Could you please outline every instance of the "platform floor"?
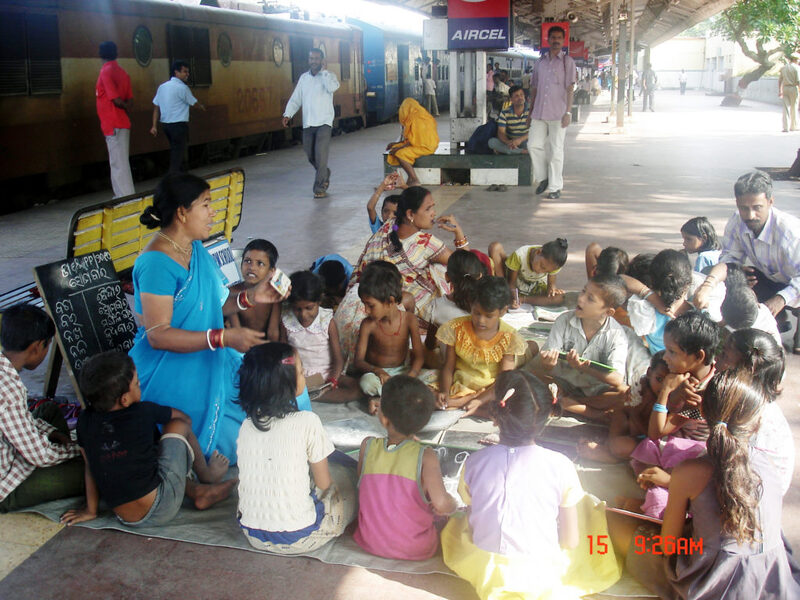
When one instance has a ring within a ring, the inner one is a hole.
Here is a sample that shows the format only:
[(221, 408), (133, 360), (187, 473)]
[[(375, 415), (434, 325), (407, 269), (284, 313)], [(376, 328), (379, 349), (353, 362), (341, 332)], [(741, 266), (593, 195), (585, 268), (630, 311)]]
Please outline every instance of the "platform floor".
[[(579, 290), (585, 281), (583, 250), (591, 240), (624, 248), (631, 254), (681, 246), (680, 225), (691, 216), (707, 215), (720, 233), (735, 207), (731, 186), (739, 175), (757, 166), (782, 167), (790, 165), (800, 145), (800, 134), (781, 134), (779, 107), (746, 101), (738, 108), (719, 108), (719, 97), (663, 91), (656, 96), (657, 113), (636, 112), (621, 134), (604, 122), (609, 108), (600, 102), (567, 132), (564, 190), (560, 201), (543, 200), (526, 187), (498, 193), (475, 187), (445, 186), (434, 190), (439, 214), (451, 212), (458, 217), (474, 248), (486, 249), (491, 240), (501, 240), (507, 248), (566, 236), (570, 243), (569, 261), (557, 278), (561, 287)], [(245, 591), (279, 589), (302, 598), (473, 598), (463, 583), (445, 576), (409, 577), (320, 564), (308, 559), (229, 555), (227, 551), (182, 545), (165, 548), (119, 533), (68, 531), (34, 516), (14, 515), (0, 517), (0, 578), (5, 575), (54, 535), (55, 539), (2, 582), (0, 598), (95, 596), (100, 597), (158, 597), (174, 594), (225, 598)], [(244, 214), (233, 245), (242, 248), (251, 237), (264, 237), (276, 243), (280, 253), (279, 266), (287, 272), (306, 267), (319, 255), (336, 251), (355, 261), (369, 233), (364, 205), (382, 176), (382, 148), (399, 133), (399, 125), (386, 125), (334, 138), (331, 148), (331, 183), (329, 199), (314, 200), (311, 193), (312, 173), (300, 146), (236, 161), (247, 173)], [(4, 216), (0, 220), (0, 291), (32, 281), (31, 267), (64, 257), (68, 219), (77, 207), (103, 200), (109, 193), (100, 193)], [(800, 406), (793, 391), (800, 385), (800, 357), (789, 355), (784, 397), (780, 401), (797, 439), (800, 434)], [(783, 524), (791, 544), (800, 547), (800, 470), (796, 468), (794, 484), (784, 499)], [(70, 573), (89, 572), (89, 577), (64, 581), (63, 591), (37, 580), (37, 569), (55, 559), (68, 562)], [(800, 186), (794, 182), (775, 182), (777, 207), (800, 216)], [(162, 557), (176, 568), (172, 576), (158, 581), (134, 575), (154, 568), (153, 557)], [(34, 392), (41, 390), (41, 373), (24, 376)], [(440, 119), (440, 137), (447, 140), (446, 119)], [(226, 165), (215, 165), (201, 172), (212, 172)], [(61, 392), (70, 392), (62, 377)], [(148, 189), (152, 183), (145, 182), (136, 189)], [(179, 581), (192, 580), (188, 588)]]

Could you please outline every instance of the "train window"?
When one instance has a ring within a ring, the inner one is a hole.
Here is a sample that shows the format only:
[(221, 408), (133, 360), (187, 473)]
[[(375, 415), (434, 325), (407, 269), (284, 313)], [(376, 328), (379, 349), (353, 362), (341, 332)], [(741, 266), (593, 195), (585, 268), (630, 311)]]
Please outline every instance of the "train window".
[(414, 77), (415, 81), (419, 81), (420, 77), (420, 67), (419, 65), (415, 65), (414, 70)]
[(275, 66), (279, 67), (283, 64), (284, 58), (284, 49), (283, 44), (280, 39), (276, 38), (273, 41), (272, 55)]
[(222, 66), (226, 67), (230, 66), (232, 58), (232, 43), (230, 37), (225, 33), (219, 33), (217, 48), (218, 56)]
[(190, 75), (189, 84), (193, 86), (211, 86), (211, 69), (209, 31), (203, 28), (193, 28), (168, 24), (168, 32), (170, 63), (176, 60), (184, 60), (190, 63)]
[(133, 37), (133, 50), (135, 58), (138, 64), (143, 67), (147, 67), (150, 63), (152, 58), (152, 36), (148, 28), (144, 26), (138, 26), (135, 31)]
[(60, 94), (62, 89), (62, 80), (58, 24), (57, 15), (26, 14), (26, 31), (28, 58), (28, 69), (29, 89), (31, 94)]
[(28, 89), (24, 13), (14, 13), (0, 12), (0, 95), (6, 96), (11, 95), (27, 95)]
[(324, 42), (320, 42), (318, 47), (321, 51), (323, 55), (323, 60), (327, 60), (328, 56), (326, 46)]
[(339, 51), (340, 69), (341, 79), (344, 80), (350, 79), (351, 75), (351, 51), (349, 42), (341, 41), (340, 44)]

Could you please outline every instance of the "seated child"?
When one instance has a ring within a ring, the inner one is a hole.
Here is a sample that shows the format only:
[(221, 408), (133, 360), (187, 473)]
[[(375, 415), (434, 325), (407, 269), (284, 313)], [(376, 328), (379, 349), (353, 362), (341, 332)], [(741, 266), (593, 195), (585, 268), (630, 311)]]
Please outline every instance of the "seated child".
[(52, 402), (45, 402), (32, 413), (28, 409), (27, 390), (18, 373), (24, 369), (35, 370), (47, 355), (55, 330), (53, 322), (43, 310), (30, 305), (20, 304), (5, 309), (0, 320), (0, 440), (0, 514), (51, 500), (79, 495), (83, 488), (83, 466), (77, 445), (72, 443), (66, 423), (57, 405)]
[(288, 343), (296, 349), (302, 360), (303, 373), (310, 392), (322, 390), (322, 394), (316, 399), (325, 402), (344, 402), (357, 399), (361, 396), (356, 379), (343, 375), (344, 363), (337, 327), (333, 319), (333, 310), (319, 307), (322, 294), (322, 280), (310, 271), (298, 271), (291, 275), (291, 290), (288, 300), (289, 306), (283, 309), (280, 328), (280, 340)]
[(721, 306), (721, 315), (729, 332), (750, 328), (758, 329), (771, 335), (778, 345), (783, 346), (777, 323), (769, 308), (764, 303), (759, 303), (754, 291), (747, 285), (746, 276), (739, 265), (731, 263), (728, 266), (728, 275), (725, 282), (726, 288), (726, 294)]
[[(232, 288), (239, 292), (253, 288), (266, 278), (270, 278), (274, 275), (279, 252), (271, 242), (261, 239), (253, 239), (245, 247), (242, 258), (241, 269), (244, 282)], [(231, 327), (246, 327), (266, 334), (268, 341), (277, 341), (279, 335), (280, 309), (280, 304), (270, 304), (254, 303), (256, 306), (241, 310), (228, 318), (228, 322)]]
[(588, 280), (598, 274), (612, 274), (617, 275), (626, 274), (629, 264), (629, 258), (627, 254), (624, 250), (610, 246), (604, 249), (596, 242), (592, 242), (587, 247), (585, 253), (585, 261)]
[(700, 410), (705, 388), (715, 373), (714, 355), (719, 341), (718, 327), (708, 316), (699, 311), (690, 311), (667, 323), (664, 335), (665, 349), (664, 358), (670, 372), (664, 379), (657, 401), (652, 407), (648, 428), (648, 438), (639, 443), (631, 455), (633, 468), (639, 483), (647, 492), (641, 511), (645, 514), (658, 518), (663, 515), (666, 503), (671, 470), (679, 463), (704, 453), (709, 430)]
[(358, 467), (359, 479), (359, 509), (358, 526), (353, 539), (367, 552), (383, 557), (406, 560), (424, 560), (432, 557), (438, 549), (438, 534), (434, 524), (434, 515), (449, 515), (457, 509), (456, 501), (446, 492), (437, 454), (414, 439), (415, 434), (427, 424), (435, 407), (434, 395), (424, 383), (408, 376), (398, 375), (388, 380), (384, 386), (378, 418), (388, 434), (385, 438), (367, 437), (361, 444)]
[(371, 232), (376, 233), (382, 226), (387, 221), (394, 218), (397, 207), (397, 198), (398, 194), (387, 195), (383, 201), (380, 218), (377, 214), (375, 209), (378, 201), (382, 193), (399, 188), (403, 189), (407, 187), (403, 181), (399, 173), (395, 172), (386, 176), (379, 186), (375, 190), (367, 204), (367, 209)]
[(438, 408), (465, 408), (470, 415), (492, 399), (494, 382), (500, 372), (514, 369), (516, 357), (525, 355), (527, 345), (512, 327), (501, 320), (511, 302), (511, 295), (507, 283), (500, 277), (485, 276), (478, 281), (470, 315), (453, 319), (438, 329), (437, 339), (446, 346), (445, 361), (440, 373), (438, 388)]
[[(81, 370), (80, 387), (88, 407), (79, 417), (77, 426), (78, 442), (85, 461), (86, 507), (66, 511), (60, 521), (68, 526), (96, 518), (100, 497), (111, 507), (120, 523), (131, 527), (164, 525), (173, 519), (180, 509), (185, 495), (193, 500), (195, 508), (203, 510), (228, 497), (237, 480), (220, 481), (228, 469), (228, 459), (215, 451), (207, 464), (191, 426), (191, 421), (187, 415), (176, 409), (141, 400), (138, 376), (132, 358), (122, 352), (112, 351), (93, 356)], [(195, 483), (190, 477), (193, 468), (202, 484)], [(164, 426), (159, 441), (157, 425)]]
[(718, 263), (721, 252), (721, 246), (718, 240), (714, 227), (706, 217), (695, 217), (684, 223), (681, 229), (684, 250), (689, 254), (698, 253), (694, 265), (694, 270), (703, 273)]
[[(626, 293), (624, 283), (618, 275), (597, 275), (588, 281), (578, 298), (576, 309), (564, 313), (557, 318), (540, 353), (533, 362), (532, 368), (538, 375), (553, 379), (558, 384), (561, 403), (566, 410), (592, 418), (606, 418), (606, 410), (622, 406), (628, 343), (624, 329), (612, 317), (616, 309), (625, 301)], [(599, 367), (590, 361), (604, 365), (610, 368)]]
[(783, 347), (774, 342), (772, 337), (760, 330), (752, 328), (738, 330), (731, 334), (725, 342), (721, 355), (717, 362), (717, 371), (736, 369), (749, 372), (754, 386), (760, 387), (767, 402), (762, 409), (759, 428), (751, 438), (750, 443), (752, 447), (764, 452), (774, 466), (780, 478), (781, 493), (785, 495), (791, 485), (795, 459), (795, 448), (791, 429), (777, 401), (781, 391), (781, 381), (784, 375), (785, 359)]
[(312, 412), (299, 410), (296, 398), (306, 387), (299, 360), (291, 346), (279, 342), (255, 346), (245, 354), (239, 373), (240, 404), (247, 416), (240, 429), (237, 447), (239, 478), (238, 521), (247, 540), (254, 548), (287, 555), (310, 552), (323, 546), (340, 535), (355, 516), (356, 506), (355, 471), (327, 459), (335, 451), (318, 416)]
[(607, 438), (603, 441), (581, 440), (577, 448), (580, 457), (600, 462), (615, 463), (628, 459), (640, 441), (647, 437), (650, 417), (653, 405), (656, 401), (664, 379), (669, 372), (664, 356), (664, 350), (651, 357), (650, 364), (645, 375), (627, 391), (633, 399), (620, 409), (615, 410), (612, 416)]
[[(442, 533), (443, 561), (458, 575), (470, 582), (482, 600), (498, 598), (570, 598), (583, 595), (577, 582), (561, 580), (569, 564), (563, 549), (576, 548), (580, 540), (577, 506), (584, 496), (575, 467), (563, 454), (544, 448), (537, 443), (554, 409), (552, 395), (544, 384), (529, 372), (517, 370), (501, 373), (497, 378), (493, 399), (487, 407), (499, 429), (499, 444), (472, 453), (464, 462), (458, 491), (468, 508), (468, 512), (453, 514)], [(618, 574), (606, 586), (618, 579)], [(563, 587), (572, 584), (571, 590)]]
[[(625, 560), (626, 570), (659, 598), (691, 598), (695, 600), (744, 600), (800, 597), (800, 572), (793, 568), (791, 554), (786, 551), (781, 535), (781, 499), (777, 477), (763, 453), (751, 450), (748, 439), (757, 426), (764, 400), (759, 389), (751, 384), (743, 372), (719, 372), (710, 382), (702, 407), (705, 417), (713, 426), (706, 455), (683, 463), (675, 468), (669, 490), (669, 499), (661, 528), (643, 525), (640, 520), (609, 513), (609, 529), (616, 552)], [(682, 551), (689, 543), (703, 541), (703, 553)]]
[(512, 289), (517, 289), (520, 297), (514, 299), (513, 308), (517, 307), (522, 303), (537, 305), (553, 305), (563, 303), (564, 292), (556, 287), (556, 275), (566, 262), (568, 243), (566, 239), (558, 238), (541, 246), (535, 245), (527, 245), (519, 248), (509, 257), (500, 242), (491, 242), (488, 252), (495, 266), (495, 275), (505, 276)]
[(349, 281), (353, 271), (353, 267), (345, 258), (338, 254), (331, 254), (320, 257), (313, 262), (309, 270), (323, 280), (323, 294), (320, 302), (321, 306), (335, 311), (345, 295)]
[[(361, 276), (358, 293), (367, 315), (360, 325), (354, 363), (355, 369), (364, 373), (360, 380), (361, 390), (369, 397), (369, 414), (376, 414), (383, 384), (393, 375), (406, 374), (412, 377), (418, 376), (424, 361), (424, 350), (414, 312), (400, 310), (399, 305), (402, 298), (402, 278), (396, 266), (386, 261), (376, 261), (365, 266)], [(411, 366), (407, 366), (409, 351), (409, 337), (411, 344)]]

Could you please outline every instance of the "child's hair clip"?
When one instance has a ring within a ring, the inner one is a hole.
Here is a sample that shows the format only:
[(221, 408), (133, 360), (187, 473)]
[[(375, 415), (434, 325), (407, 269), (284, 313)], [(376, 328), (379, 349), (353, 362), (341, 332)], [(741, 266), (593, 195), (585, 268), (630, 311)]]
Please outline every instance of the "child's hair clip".
[(558, 399), (558, 388), (557, 384), (553, 383), (549, 383), (551, 384), (548, 384), (548, 389), (550, 390), (552, 397), (552, 404), (554, 405), (557, 403)]
[(399, 228), (397, 224), (394, 224), (392, 227), (392, 231), (398, 231)]
[(288, 365), (294, 365), (295, 363), (295, 357), (296, 356), (293, 355), (286, 357), (281, 360), (281, 364)]
[(509, 388), (502, 399), (499, 403), (501, 407), (505, 408), (507, 400), (515, 393), (515, 389), (513, 388)]

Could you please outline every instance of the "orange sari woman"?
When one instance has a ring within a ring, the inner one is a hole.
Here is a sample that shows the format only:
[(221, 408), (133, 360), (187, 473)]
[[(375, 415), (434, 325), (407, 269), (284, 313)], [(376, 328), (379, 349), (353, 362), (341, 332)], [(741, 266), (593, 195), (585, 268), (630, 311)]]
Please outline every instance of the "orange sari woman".
[(389, 154), (387, 160), (390, 165), (401, 166), (407, 174), (407, 184), (411, 186), (420, 184), (412, 165), (418, 157), (429, 155), (435, 152), (439, 143), (436, 121), (414, 98), (407, 98), (400, 104), (398, 116), (403, 129), (401, 141), (391, 143), (386, 147)]

